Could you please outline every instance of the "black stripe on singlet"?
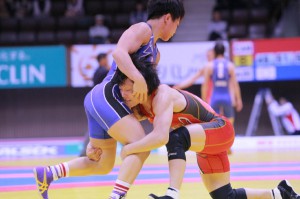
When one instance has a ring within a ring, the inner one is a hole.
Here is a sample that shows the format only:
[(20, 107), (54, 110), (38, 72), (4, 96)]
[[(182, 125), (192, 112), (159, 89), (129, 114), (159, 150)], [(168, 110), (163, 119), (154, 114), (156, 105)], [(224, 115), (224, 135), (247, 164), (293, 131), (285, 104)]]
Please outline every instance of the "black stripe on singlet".
[[(114, 81), (109, 81), (105, 86), (104, 91), (105, 97), (108, 103), (110, 104), (120, 117), (121, 118), (125, 116), (130, 114), (129, 110), (126, 110), (124, 106), (126, 106), (122, 99), (121, 95), (120, 93), (116, 93), (114, 94), (119, 96), (114, 96), (113, 89), (114, 86), (118, 86), (112, 82)], [(123, 105), (121, 104), (122, 102), (123, 104)], [(117, 97), (118, 99), (115, 98)]]
[(215, 116), (214, 114), (210, 112), (195, 98), (187, 93), (183, 92), (181, 92), (184, 96), (186, 98), (187, 104), (186, 108), (181, 112), (181, 113), (193, 115), (193, 116), (201, 121), (206, 122), (208, 122), (212, 120)]

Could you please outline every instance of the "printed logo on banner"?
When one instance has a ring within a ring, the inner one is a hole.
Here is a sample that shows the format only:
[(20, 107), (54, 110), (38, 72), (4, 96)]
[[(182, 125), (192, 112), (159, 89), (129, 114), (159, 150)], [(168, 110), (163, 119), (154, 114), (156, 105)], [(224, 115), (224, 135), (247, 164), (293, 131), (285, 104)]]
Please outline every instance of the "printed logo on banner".
[(57, 156), (72, 155), (76, 155), (80, 153), (82, 147), (82, 143), (70, 143), (66, 144), (52, 144), (54, 145), (46, 144), (34, 144), (32, 145), (22, 144), (18, 146), (14, 145), (0, 146), (0, 158), (3, 157), (17, 157), (48, 156)]
[(20, 47), (0, 48), (0, 88), (20, 88), (43, 87), (62, 86), (66, 86), (67, 79), (66, 68), (66, 52), (65, 47), (61, 46), (52, 46), (46, 47)]
[(252, 41), (236, 41), (238, 42), (233, 42), (233, 61), (234, 63), (237, 67), (242, 66), (252, 66), (253, 64), (254, 46)]
[(277, 76), (276, 67), (274, 66), (265, 66), (263, 67), (259, 66), (255, 68), (256, 72), (256, 79), (259, 80), (275, 80)]
[(232, 50), (234, 55), (253, 55), (254, 53), (254, 46), (252, 41), (234, 41), (233, 44), (233, 48)]
[(110, 65), (112, 62), (112, 58), (111, 54), (110, 54), (115, 47), (117, 45), (111, 44), (105, 44), (101, 45), (73, 45), (71, 48), (71, 85), (74, 87), (89, 87), (93, 86), (93, 81), (92, 81), (94, 73), (99, 66), (98, 62), (96, 59), (98, 54), (101, 53), (106, 53), (108, 54), (108, 58)]
[(81, 57), (81, 59), (79, 61), (78, 69), (79, 73), (84, 81), (85, 81), (88, 86), (93, 86), (93, 81), (92, 83), (93, 75), (94, 73), (97, 68), (96, 56), (91, 56), (87, 57)]
[(233, 63), (235, 64), (236, 68), (236, 74), (238, 81), (253, 81), (254, 79), (254, 71), (253, 67), (254, 57), (254, 45), (252, 41), (234, 41), (232, 45), (232, 49)]
[(6, 146), (0, 147), (0, 157), (15, 157), (34, 156), (39, 156), (58, 155), (58, 146), (52, 146), (39, 145), (35, 146)]
[(257, 53), (255, 58), (256, 66), (263, 66), (270, 65), (281, 66), (300, 65), (300, 51), (293, 52), (289, 51), (291, 52), (275, 52), (261, 53)]
[(100, 45), (73, 45), (71, 48), (71, 86), (74, 87), (89, 87), (93, 86), (93, 79), (94, 73), (99, 66), (97, 59), (96, 59), (99, 53), (107, 53), (108, 63), (112, 64), (113, 59), (111, 53), (113, 49), (114, 49), (116, 45), (114, 44), (102, 44)]
[(300, 80), (300, 38), (286, 38), (284, 39), (274, 39), (256, 40), (254, 41), (255, 47), (255, 61), (254, 65), (256, 73), (256, 79), (261, 81), (268, 80)]

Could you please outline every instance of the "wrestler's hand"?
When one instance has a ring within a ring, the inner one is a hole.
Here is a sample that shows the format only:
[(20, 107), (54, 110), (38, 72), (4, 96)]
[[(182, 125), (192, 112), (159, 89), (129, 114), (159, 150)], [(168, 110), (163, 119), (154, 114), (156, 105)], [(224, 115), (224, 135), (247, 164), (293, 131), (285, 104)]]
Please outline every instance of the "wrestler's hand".
[(89, 142), (86, 149), (86, 154), (89, 159), (93, 161), (97, 161), (96, 162), (100, 161), (102, 152), (102, 149), (98, 147), (93, 147), (91, 143)]
[(148, 90), (147, 85), (145, 79), (141, 76), (142, 77), (138, 78), (134, 81), (133, 88), (133, 96), (140, 102), (138, 103), (142, 103), (146, 101), (147, 100), (147, 96)]

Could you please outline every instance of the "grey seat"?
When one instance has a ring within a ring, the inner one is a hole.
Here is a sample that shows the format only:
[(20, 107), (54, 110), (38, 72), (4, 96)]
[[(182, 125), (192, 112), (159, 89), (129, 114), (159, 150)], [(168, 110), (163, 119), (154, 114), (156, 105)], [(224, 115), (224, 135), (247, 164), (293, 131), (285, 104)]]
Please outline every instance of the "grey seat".
[(18, 37), (18, 43), (22, 45), (24, 44), (27, 45), (35, 45), (36, 40), (36, 36), (34, 31), (26, 31), (24, 32), (19, 32)]
[(66, 44), (66, 45), (74, 43), (74, 38), (73, 31), (62, 30), (58, 30), (56, 33), (56, 35), (57, 43), (62, 44)]
[(0, 22), (0, 30), (3, 31), (17, 31), (18, 29), (18, 24), (19, 24), (17, 19), (11, 18), (7, 18), (9, 19), (1, 19)]
[(235, 38), (245, 38), (247, 35), (247, 29), (246, 25), (242, 24), (231, 24), (228, 29), (228, 36), (230, 39)]
[(258, 38), (262, 38), (266, 37), (266, 29), (267, 29), (265, 24), (250, 24), (248, 30), (248, 34), (249, 38), (255, 39)]
[(3, 45), (15, 45), (17, 42), (17, 33), (15, 32), (7, 31), (9, 32), (4, 32), (0, 33), (0, 44)]
[(86, 30), (79, 30), (75, 32), (75, 42), (78, 44), (88, 44), (89, 42), (89, 32)]
[(56, 23), (55, 18), (51, 17), (46, 17), (38, 20), (38, 25), (37, 29), (40, 31), (52, 31), (56, 30)]
[(24, 18), (19, 20), (19, 30), (22, 31), (36, 31), (38, 26), (38, 19), (36, 18), (31, 17), (29, 18)]
[(37, 35), (37, 43), (40, 44), (55, 44), (56, 42), (55, 34), (54, 31), (40, 31), (42, 32), (38, 32)]
[(71, 31), (75, 30), (76, 26), (76, 22), (77, 18), (69, 17), (59, 17), (57, 20), (57, 29), (60, 30), (73, 30)]
[(103, 13), (104, 7), (103, 2), (98, 0), (86, 0), (85, 3), (85, 13), (88, 15), (92, 16)]

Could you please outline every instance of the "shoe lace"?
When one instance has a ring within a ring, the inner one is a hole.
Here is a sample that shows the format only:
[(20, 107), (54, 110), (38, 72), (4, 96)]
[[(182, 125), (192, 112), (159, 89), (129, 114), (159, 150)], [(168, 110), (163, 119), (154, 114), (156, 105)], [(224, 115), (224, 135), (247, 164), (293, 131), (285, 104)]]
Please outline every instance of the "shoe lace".
[(42, 182), (37, 179), (37, 182), (39, 187), (39, 191), (42, 193), (43, 193), (48, 190), (48, 186), (49, 186), (47, 182), (47, 178), (46, 169), (44, 169), (44, 171), (43, 182)]

